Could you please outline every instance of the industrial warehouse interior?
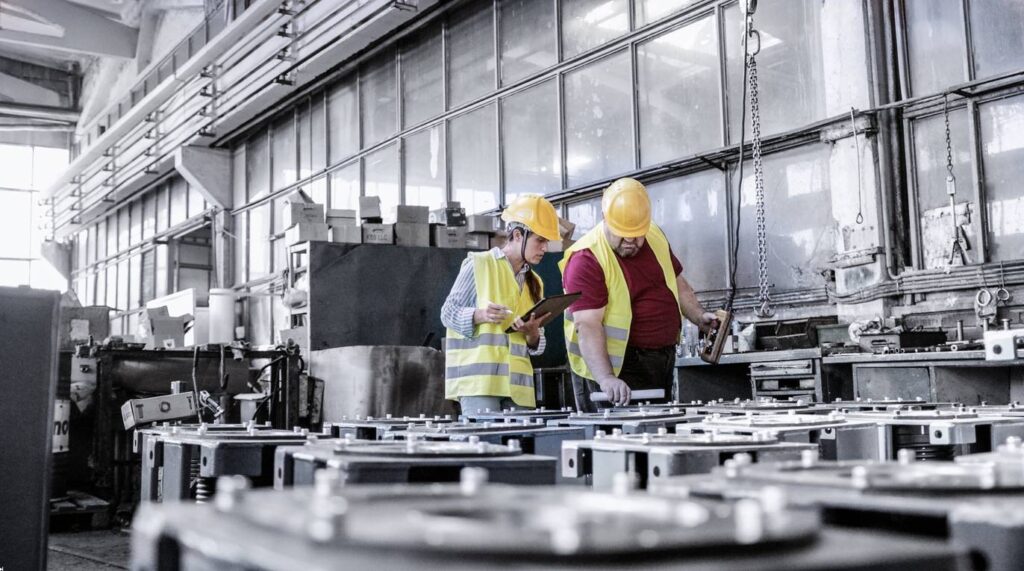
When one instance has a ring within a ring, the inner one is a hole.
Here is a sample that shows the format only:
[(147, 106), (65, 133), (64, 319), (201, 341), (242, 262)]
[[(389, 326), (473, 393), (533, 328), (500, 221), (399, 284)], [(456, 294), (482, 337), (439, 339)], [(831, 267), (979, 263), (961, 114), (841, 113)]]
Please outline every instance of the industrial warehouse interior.
[(230, 571), (643, 569), (693, 571), (1015, 571), (1024, 569), (1024, 132), (1024, 0), (0, 0), (0, 570)]

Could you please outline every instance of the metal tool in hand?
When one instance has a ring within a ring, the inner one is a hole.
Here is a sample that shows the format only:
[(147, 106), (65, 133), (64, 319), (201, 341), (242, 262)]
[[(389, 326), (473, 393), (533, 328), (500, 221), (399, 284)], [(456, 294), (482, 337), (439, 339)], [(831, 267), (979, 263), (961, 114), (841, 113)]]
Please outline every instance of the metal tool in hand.
[[(646, 389), (644, 390), (631, 391), (630, 398), (631, 401), (637, 401), (653, 399), (665, 399), (665, 391), (662, 389)], [(596, 391), (590, 394), (590, 400), (593, 402), (606, 402), (610, 400), (607, 394), (601, 391)]]
[(947, 264), (952, 265), (955, 260), (959, 259), (962, 266), (970, 263), (970, 259), (967, 253), (971, 248), (966, 232), (958, 222), (956, 210), (956, 179), (955, 179), (951, 145), (951, 136), (948, 107), (948, 93), (943, 98), (943, 113), (945, 129), (946, 159), (946, 190), (949, 197), (952, 228), (952, 246)]

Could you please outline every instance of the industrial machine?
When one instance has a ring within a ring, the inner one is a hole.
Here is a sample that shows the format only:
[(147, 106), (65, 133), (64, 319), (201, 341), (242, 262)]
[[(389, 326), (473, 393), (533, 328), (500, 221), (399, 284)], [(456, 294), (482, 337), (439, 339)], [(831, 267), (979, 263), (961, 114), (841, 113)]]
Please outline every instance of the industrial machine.
[(618, 428), (610, 435), (599, 432), (593, 440), (564, 442), (562, 449), (561, 468), (563, 476), (571, 478), (590, 477), (595, 489), (610, 489), (618, 475), (624, 472), (635, 476), (638, 488), (646, 488), (650, 481), (675, 475), (706, 473), (738, 454), (747, 454), (757, 461), (779, 461), (797, 459), (806, 451), (817, 452), (817, 445), (787, 443), (761, 431), (750, 435), (709, 433), (701, 434), (670, 434), (663, 430), (655, 434), (624, 434)]
[(340, 470), (346, 484), (363, 484), (441, 482), (457, 481), (462, 468), (471, 467), (488, 468), (493, 481), (526, 485), (542, 485), (555, 484), (558, 458), (523, 453), (518, 441), (512, 439), (506, 444), (494, 444), (481, 441), (477, 436), (470, 436), (465, 442), (425, 441), (416, 439), (388, 442), (361, 441), (353, 438), (310, 442), (305, 445), (279, 448), (276, 453), (274, 475), (276, 488), (313, 484), (316, 472), (329, 468)]
[(764, 434), (785, 442), (817, 444), (820, 458), (831, 460), (856, 459), (882, 459), (879, 449), (879, 428), (876, 423), (864, 420), (852, 420), (835, 411), (827, 415), (797, 414), (794, 410), (786, 414), (733, 416), (723, 416), (716, 413), (706, 417), (703, 422), (682, 424), (677, 427), (676, 433), (731, 435), (749, 435)]
[(1024, 481), (1019, 467), (1024, 459), (1020, 439), (1012, 439), (993, 452), (959, 457), (955, 462), (917, 462), (910, 450), (901, 451), (897, 461), (881, 462), (852, 461), (844, 462), (819, 461), (809, 456), (800, 461), (771, 464), (736, 463), (709, 476), (677, 478), (657, 481), (650, 491), (671, 497), (685, 490), (691, 497), (732, 501), (768, 493), (787, 506), (820, 508), (825, 522), (836, 528), (885, 531), (891, 538), (918, 537), (941, 538), (954, 547), (970, 553), (970, 568), (997, 571), (1017, 570), (1024, 559), (1024, 522), (1019, 515), (1024, 508)]
[(254, 486), (269, 486), (273, 484), (274, 451), (278, 446), (301, 444), (307, 440), (308, 430), (300, 429), (289, 431), (257, 426), (250, 424), (243, 429), (232, 427), (220, 431), (205, 424), (189, 426), (169, 426), (149, 430), (143, 435), (140, 497), (142, 501), (174, 501), (191, 500), (205, 502), (215, 495), (217, 477), (229, 475), (247, 476)]
[(675, 430), (677, 424), (689, 422), (699, 422), (703, 417), (692, 413), (687, 409), (673, 407), (668, 409), (628, 411), (618, 411), (610, 409), (595, 413), (573, 413), (567, 418), (548, 421), (550, 425), (559, 426), (576, 426), (585, 428), (586, 438), (594, 438), (597, 433), (601, 431), (608, 433), (618, 430), (625, 434), (646, 433), (655, 433), (662, 429), (671, 432)]
[(885, 459), (895, 459), (901, 450), (912, 450), (918, 460), (948, 460), (960, 455), (992, 451), (1001, 442), (1012, 436), (1019, 437), (1024, 436), (1024, 420), (1005, 417), (980, 415), (972, 409), (961, 408), (957, 409), (870, 411), (851, 412), (846, 415), (848, 419), (876, 422), (880, 428), (879, 441), (881, 457)]
[(663, 498), (618, 489), (618, 493), (489, 484), (484, 470), (466, 469), (456, 485), (344, 486), (341, 472), (321, 471), (314, 486), (281, 491), (249, 490), (243, 479), (223, 480), (215, 505), (144, 505), (134, 523), (131, 569), (163, 571), (182, 569), (240, 569), (264, 571), (352, 569), (450, 571), (504, 569), (621, 569), (625, 564), (646, 569), (806, 571), (839, 568), (849, 571), (920, 569), (951, 571), (963, 568), (964, 554), (936, 539), (898, 538), (872, 531), (822, 528), (814, 511), (787, 509), (769, 497), (753, 498), (729, 505), (681, 497)]
[(337, 422), (325, 423), (322, 432), (336, 438), (350, 435), (357, 439), (366, 440), (381, 440), (386, 438), (390, 433), (403, 431), (407, 429), (419, 426), (431, 427), (437, 425), (452, 423), (453, 419), (451, 415), (436, 415), (429, 417), (424, 414), (414, 417), (409, 416), (395, 417), (389, 413), (382, 418), (370, 416), (364, 417), (360, 415), (351, 420), (344, 418)]

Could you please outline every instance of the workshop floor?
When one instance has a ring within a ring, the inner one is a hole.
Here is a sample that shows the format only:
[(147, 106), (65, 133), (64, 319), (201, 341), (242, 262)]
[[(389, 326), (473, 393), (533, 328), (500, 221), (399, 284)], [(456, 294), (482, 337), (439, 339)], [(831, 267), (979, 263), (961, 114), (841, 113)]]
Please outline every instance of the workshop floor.
[(129, 543), (130, 537), (127, 532), (117, 529), (84, 531), (57, 531), (49, 535), (47, 571), (108, 571), (112, 569), (128, 569), (130, 547)]

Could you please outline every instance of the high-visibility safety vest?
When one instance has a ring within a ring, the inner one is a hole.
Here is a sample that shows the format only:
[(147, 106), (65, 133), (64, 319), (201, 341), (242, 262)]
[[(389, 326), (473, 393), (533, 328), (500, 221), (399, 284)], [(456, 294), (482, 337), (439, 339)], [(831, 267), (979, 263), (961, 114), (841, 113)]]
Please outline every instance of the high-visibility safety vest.
[[(574, 253), (590, 249), (602, 268), (608, 293), (608, 302), (605, 308), (603, 320), (607, 350), (613, 373), (617, 376), (621, 371), (628, 341), (632, 317), (631, 298), (627, 284), (616, 254), (607, 240), (603, 222), (588, 232), (578, 241), (566, 250), (559, 266), (564, 276), (565, 267)], [(681, 316), (681, 309), (678, 304), (678, 290), (675, 272), (672, 264), (669, 243), (662, 230), (652, 222), (646, 238), (663, 271), (666, 285), (671, 291)], [(579, 376), (594, 380), (594, 376), (585, 362), (580, 348), (577, 330), (571, 312), (566, 310), (564, 328), (569, 363), (573, 371)]]
[(466, 337), (451, 329), (447, 329), (445, 346), (446, 358), (445, 391), (447, 399), (456, 400), (460, 397), (475, 396), (511, 397), (515, 404), (524, 407), (536, 407), (533, 371), (525, 335), (520, 332), (505, 333), (515, 319), (531, 308), (536, 303), (525, 284), (521, 289), (507, 260), (495, 257), (492, 251), (468, 254), (473, 263), (477, 303), (480, 309), (490, 301), (511, 308), (513, 313), (500, 323), (485, 323), (476, 325), (476, 337)]

